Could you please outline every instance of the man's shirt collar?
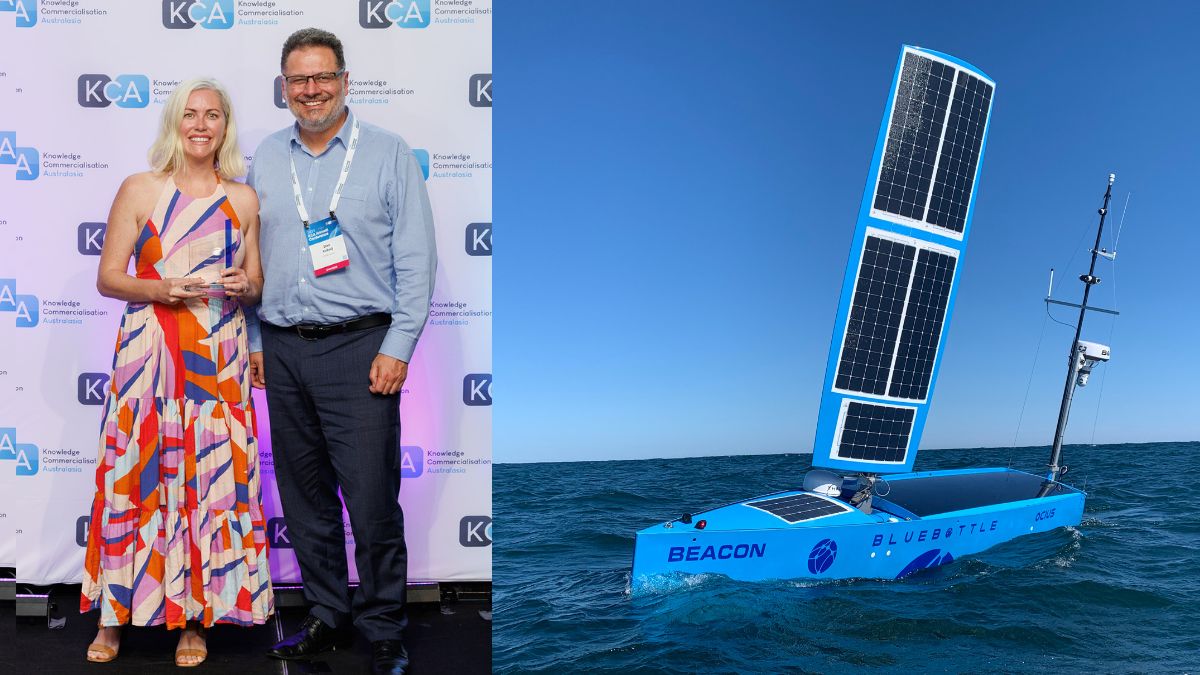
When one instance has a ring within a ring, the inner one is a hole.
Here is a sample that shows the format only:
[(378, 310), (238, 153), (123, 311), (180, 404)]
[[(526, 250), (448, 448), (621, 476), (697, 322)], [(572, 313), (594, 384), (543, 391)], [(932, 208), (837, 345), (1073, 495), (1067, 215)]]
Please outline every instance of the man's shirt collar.
[[(354, 117), (354, 115), (347, 105), (346, 110), (347, 116), (338, 132), (326, 147), (325, 152), (332, 146), (334, 140), (339, 140), (344, 148), (348, 148)], [(294, 122), (292, 128), (290, 141), (292, 145), (308, 151), (304, 144), (299, 135), (300, 127), (298, 122)]]

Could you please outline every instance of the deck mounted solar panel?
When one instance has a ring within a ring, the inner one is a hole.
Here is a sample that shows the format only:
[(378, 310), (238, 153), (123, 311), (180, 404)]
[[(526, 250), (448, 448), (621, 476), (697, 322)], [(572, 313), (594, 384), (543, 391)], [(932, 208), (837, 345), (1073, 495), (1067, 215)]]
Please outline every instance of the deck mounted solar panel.
[(905, 321), (892, 372), (888, 395), (892, 397), (921, 401), (926, 398), (938, 349), (957, 260), (952, 256), (925, 249), (919, 252), (908, 302), (905, 308)]
[(837, 457), (874, 462), (905, 463), (915, 412), (914, 408), (878, 405), (848, 400), (837, 446)]
[(912, 470), (933, 397), (943, 341), (947, 334), (961, 270), (959, 263), (972, 228), (974, 196), (977, 192), (996, 85), (983, 71), (956, 57), (920, 47), (904, 46), (899, 54), (876, 140), (856, 222), (830, 344), (813, 449), (813, 466), (852, 472), (892, 473)]
[(790, 496), (750, 502), (747, 505), (770, 513), (790, 523), (802, 522), (829, 515), (847, 512), (847, 508), (825, 499), (810, 494), (799, 494)]

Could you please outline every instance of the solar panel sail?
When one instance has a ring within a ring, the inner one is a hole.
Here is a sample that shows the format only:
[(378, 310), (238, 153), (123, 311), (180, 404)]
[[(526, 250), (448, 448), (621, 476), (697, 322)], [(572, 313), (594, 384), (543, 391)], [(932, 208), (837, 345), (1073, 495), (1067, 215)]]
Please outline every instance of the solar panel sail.
[(979, 70), (955, 57), (908, 45), (902, 49), (877, 141), (856, 227), (831, 344), (814, 448), (814, 466), (845, 470), (883, 473), (911, 471), (931, 399), (958, 281), (958, 264), (968, 236), (995, 84)]
[(964, 231), (982, 148), (994, 85), (982, 75), (947, 62), (943, 56), (906, 47), (891, 98), (890, 110), (872, 197), (872, 215), (878, 218), (960, 239)]

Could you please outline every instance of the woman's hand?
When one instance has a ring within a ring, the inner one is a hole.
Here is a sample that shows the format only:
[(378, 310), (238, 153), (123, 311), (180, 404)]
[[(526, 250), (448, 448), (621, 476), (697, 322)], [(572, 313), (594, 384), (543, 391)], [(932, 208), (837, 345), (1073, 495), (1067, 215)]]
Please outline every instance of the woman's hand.
[(159, 281), (153, 301), (164, 304), (173, 305), (185, 300), (208, 296), (207, 290), (188, 290), (187, 286), (195, 286), (207, 284), (202, 278), (196, 277), (188, 278), (168, 278)]

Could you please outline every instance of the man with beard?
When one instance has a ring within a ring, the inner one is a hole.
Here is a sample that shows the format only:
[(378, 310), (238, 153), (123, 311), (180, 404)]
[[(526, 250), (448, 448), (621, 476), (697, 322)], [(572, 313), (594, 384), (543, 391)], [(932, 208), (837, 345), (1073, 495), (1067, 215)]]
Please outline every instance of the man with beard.
[[(261, 329), (251, 331), (251, 372), (255, 385), (266, 389), (277, 485), (311, 610), (300, 631), (275, 645), (268, 655), (281, 659), (302, 659), (352, 643), (351, 622), (372, 642), (375, 673), (404, 673), (409, 661), (403, 643), (407, 565), (402, 512), (399, 505), (398, 405), (409, 362), (428, 315), (436, 265), (432, 214), (419, 163), (403, 138), (358, 119), (344, 104), (349, 80), (341, 42), (330, 32), (309, 28), (290, 35), (282, 49), (283, 93), (297, 124), (268, 136), (258, 147), (248, 182), (258, 193), (261, 206), (261, 246), (265, 281), (259, 313)], [(351, 520), (360, 586), (350, 597), (339, 487)]]

